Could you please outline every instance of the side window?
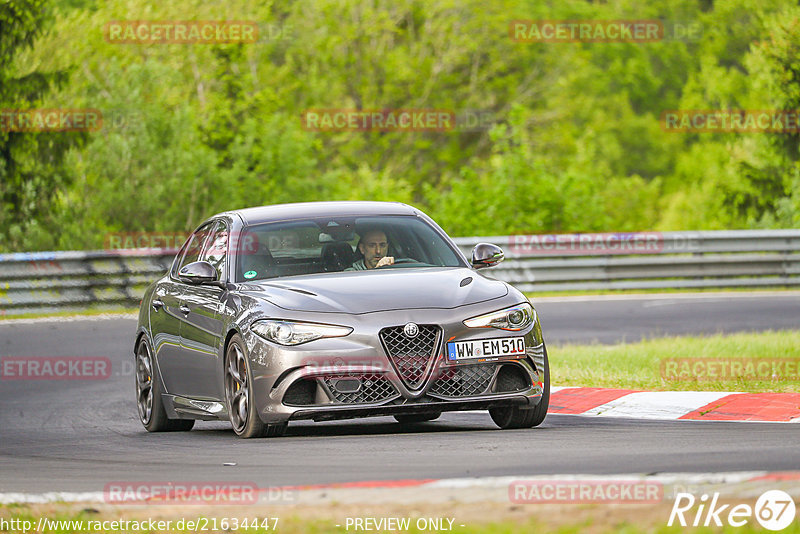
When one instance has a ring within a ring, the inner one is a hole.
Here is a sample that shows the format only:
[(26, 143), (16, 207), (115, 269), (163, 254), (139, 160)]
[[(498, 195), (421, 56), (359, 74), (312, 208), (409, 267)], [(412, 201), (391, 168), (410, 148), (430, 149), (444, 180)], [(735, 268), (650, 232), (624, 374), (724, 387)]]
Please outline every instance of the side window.
[(201, 257), (201, 261), (206, 261), (213, 265), (217, 270), (218, 275), (222, 280), (225, 265), (228, 240), (228, 232), (224, 222), (218, 222)]
[(184, 247), (185, 249), (183, 256), (177, 266), (175, 273), (179, 272), (182, 267), (198, 260), (204, 245), (212, 229), (212, 224), (207, 224), (196, 231)]

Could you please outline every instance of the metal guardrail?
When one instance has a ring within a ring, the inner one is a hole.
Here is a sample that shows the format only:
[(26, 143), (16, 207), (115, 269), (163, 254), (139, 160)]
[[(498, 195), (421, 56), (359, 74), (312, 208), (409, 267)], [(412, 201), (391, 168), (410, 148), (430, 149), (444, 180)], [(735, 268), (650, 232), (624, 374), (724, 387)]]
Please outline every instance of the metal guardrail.
[[(541, 291), (586, 290), (759, 287), (800, 285), (800, 230), (744, 230), (740, 231), (717, 231), (564, 235), (546, 236), (501, 236), (480, 238), (481, 241), (494, 243), (503, 247), (507, 260), (494, 270), (493, 277), (507, 281), (525, 292)], [(456, 244), (467, 254), (478, 238), (456, 238)], [(637, 242), (642, 246), (626, 247), (626, 242)]]
[(175, 251), (150, 250), (144, 251), (43, 252), (0, 254), (0, 315), (48, 312), (66, 310), (86, 309), (92, 307), (106, 308), (123, 306), (128, 308), (138, 304), (147, 285), (167, 271), (173, 260)]
[[(510, 282), (523, 291), (596, 290), (670, 288), (705, 288), (791, 286), (800, 285), (800, 230), (746, 230), (732, 231), (550, 235), (546, 236), (505, 236), (456, 238), (455, 242), (469, 258), (473, 246), (479, 242), (495, 243), (504, 249), (507, 259), (497, 267), (482, 271), (490, 276)], [(153, 249), (141, 251), (46, 252), (0, 254), (0, 315), (105, 307), (137, 305), (146, 286), (169, 268), (175, 252)]]

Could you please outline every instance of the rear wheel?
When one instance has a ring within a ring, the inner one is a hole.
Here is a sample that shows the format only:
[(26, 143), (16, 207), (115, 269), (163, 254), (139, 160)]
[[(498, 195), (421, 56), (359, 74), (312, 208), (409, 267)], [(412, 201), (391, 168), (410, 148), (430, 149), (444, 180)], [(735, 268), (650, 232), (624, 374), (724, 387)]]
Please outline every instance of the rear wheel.
[(543, 347), (544, 353), (544, 369), (543, 390), (541, 399), (538, 405), (532, 408), (523, 408), (516, 406), (511, 407), (493, 408), (489, 410), (490, 415), (494, 422), (502, 429), (510, 429), (531, 428), (540, 425), (545, 419), (549, 405), (550, 387), (550, 379), (548, 355), (545, 347)]
[(262, 422), (255, 409), (255, 404), (252, 397), (253, 385), (244, 343), (241, 337), (237, 334), (232, 337), (227, 349), (225, 363), (225, 389), (227, 406), (230, 419), (234, 432), (242, 438), (277, 437), (285, 433), (288, 423), (268, 424)]
[(403, 414), (395, 415), (394, 417), (398, 423), (405, 424), (412, 424), (430, 421), (434, 420), (441, 416), (441, 412), (437, 413), (417, 414)]
[(168, 419), (161, 397), (162, 391), (160, 381), (156, 375), (153, 357), (147, 339), (143, 337), (138, 346), (136, 356), (136, 370), (135, 377), (136, 383), (137, 405), (140, 421), (148, 432), (177, 431), (188, 431), (194, 426), (194, 420), (178, 419)]

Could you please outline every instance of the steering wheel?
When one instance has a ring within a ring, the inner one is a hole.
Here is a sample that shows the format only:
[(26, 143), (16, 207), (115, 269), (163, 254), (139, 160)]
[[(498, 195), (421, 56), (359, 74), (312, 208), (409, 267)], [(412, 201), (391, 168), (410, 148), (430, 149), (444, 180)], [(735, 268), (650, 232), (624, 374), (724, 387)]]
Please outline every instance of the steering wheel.
[(414, 259), (410, 258), (397, 258), (392, 264), (384, 265), (378, 268), (390, 268), (396, 265), (414, 263), (420, 263), (420, 262)]

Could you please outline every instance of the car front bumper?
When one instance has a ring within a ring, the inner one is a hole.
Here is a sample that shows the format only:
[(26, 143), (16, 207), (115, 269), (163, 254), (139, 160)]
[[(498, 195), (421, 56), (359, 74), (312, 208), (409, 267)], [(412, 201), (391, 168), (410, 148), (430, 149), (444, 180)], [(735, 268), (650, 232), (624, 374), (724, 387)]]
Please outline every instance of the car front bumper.
[[(543, 395), (545, 349), (539, 319), (524, 332), (511, 332), (488, 328), (466, 328), (463, 319), (488, 311), (485, 304), (453, 310), (397, 310), (336, 318), (335, 323), (353, 327), (353, 332), (346, 337), (323, 339), (292, 347), (279, 346), (265, 340), (248, 329), (242, 333), (247, 345), (253, 381), (253, 402), (262, 420), (269, 423), (300, 419), (327, 420), (374, 416), (488, 409), (503, 406), (536, 406)], [(421, 385), (416, 388), (409, 387), (379, 341), (379, 333), (383, 328), (403, 325), (409, 322), (425, 325), (436, 325), (441, 328), (432, 362)], [(445, 359), (446, 341), (511, 337), (525, 337), (526, 353), (522, 358), (452, 364)], [(361, 394), (338, 392), (339, 380), (360, 379)], [(290, 390), (301, 384), (314, 383), (314, 389), (300, 404)], [(365, 394), (367, 384), (376, 389), (379, 382), (381, 395), (375, 398)]]

